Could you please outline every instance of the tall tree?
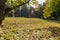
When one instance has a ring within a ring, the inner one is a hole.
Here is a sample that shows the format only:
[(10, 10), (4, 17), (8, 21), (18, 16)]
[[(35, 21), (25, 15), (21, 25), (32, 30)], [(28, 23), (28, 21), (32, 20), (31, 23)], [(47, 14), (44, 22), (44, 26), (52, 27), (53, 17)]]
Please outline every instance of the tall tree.
[(53, 16), (53, 17), (58, 18), (60, 14), (60, 7), (59, 9), (60, 5), (60, 0), (47, 0), (46, 2), (46, 6), (44, 12), (44, 18), (50, 17)]
[(13, 14), (15, 15), (12, 16), (16, 17), (20, 17), (21, 15), (20, 16), (21, 12), (21, 11), (20, 7), (16, 9), (15, 9)]
[(27, 5), (23, 5), (21, 8), (21, 17), (28, 17), (28, 9)]
[[(0, 0), (0, 26), (2, 22), (2, 21), (5, 17), (6, 14), (13, 9), (14, 9), (23, 5), (29, 2), (31, 0)], [(8, 3), (9, 6), (7, 6)], [(11, 3), (12, 3), (12, 4), (11, 5)]]

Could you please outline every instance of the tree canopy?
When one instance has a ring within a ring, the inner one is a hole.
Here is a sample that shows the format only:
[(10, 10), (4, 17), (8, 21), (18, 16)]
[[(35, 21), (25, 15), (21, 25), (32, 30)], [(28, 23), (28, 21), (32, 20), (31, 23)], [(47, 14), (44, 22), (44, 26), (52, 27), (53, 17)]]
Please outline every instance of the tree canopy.
[(17, 8), (29, 2), (31, 0), (0, 0), (0, 26), (2, 22), (2, 21), (5, 17), (6, 14), (9, 14), (7, 13), (13, 9)]
[(8, 8), (10, 8), (10, 10), (9, 11), (16, 8), (21, 6), (29, 2), (31, 0), (7, 0), (7, 2), (5, 2), (9, 5), (8, 6), (6, 9), (7, 12)]
[(60, 0), (46, 0), (46, 6), (44, 12), (44, 14), (43, 14), (45, 18), (52, 16), (52, 14), (56, 17), (58, 17), (60, 14), (60, 7), (59, 9), (60, 5)]

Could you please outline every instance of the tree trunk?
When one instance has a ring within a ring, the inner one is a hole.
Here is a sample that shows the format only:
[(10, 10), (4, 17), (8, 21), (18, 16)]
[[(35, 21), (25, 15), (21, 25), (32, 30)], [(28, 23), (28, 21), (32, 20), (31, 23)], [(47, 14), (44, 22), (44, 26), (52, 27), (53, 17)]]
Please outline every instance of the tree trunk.
[[(19, 7), (22, 5), (19, 5), (15, 7), (11, 8), (6, 8), (6, 4), (5, 4), (7, 0), (0, 0), (0, 40), (1, 40), (1, 37), (3, 33), (1, 26), (2, 27), (1, 25), (3, 20), (4, 20), (6, 14), (13, 9), (16, 9), (14, 8)], [(28, 3), (30, 0), (29, 1), (25, 3), (25, 4)], [(23, 4), (24, 5), (23, 3), (22, 6)]]
[(3, 34), (2, 27), (1, 29), (2, 26), (1, 25), (4, 18), (5, 8), (5, 4), (6, 0), (0, 0), (0, 40), (1, 40), (1, 38)]
[(6, 0), (0, 0), (0, 26), (2, 23), (3, 18), (4, 19), (5, 8), (5, 4)]

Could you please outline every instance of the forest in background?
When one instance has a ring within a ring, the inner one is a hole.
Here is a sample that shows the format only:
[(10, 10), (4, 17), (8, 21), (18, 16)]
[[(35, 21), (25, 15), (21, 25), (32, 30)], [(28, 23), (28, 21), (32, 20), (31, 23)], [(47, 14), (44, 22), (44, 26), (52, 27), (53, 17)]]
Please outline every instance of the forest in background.
[[(36, 1), (33, 0), (32, 1), (25, 5), (18, 7), (20, 8), (13, 9), (10, 13), (9, 11), (8, 15), (5, 16), (10, 17), (21, 17), (34, 18), (38, 18), (49, 19), (56, 20), (60, 20), (60, 7), (59, 9), (60, 5), (60, 1), (58, 0), (49, 0), (51, 1), (47, 0), (49, 1), (45, 0), (47, 1), (42, 3), (44, 4), (39, 4), (38, 1), (34, 0)], [(31, 4), (37, 6), (35, 8), (32, 6), (31, 5)]]

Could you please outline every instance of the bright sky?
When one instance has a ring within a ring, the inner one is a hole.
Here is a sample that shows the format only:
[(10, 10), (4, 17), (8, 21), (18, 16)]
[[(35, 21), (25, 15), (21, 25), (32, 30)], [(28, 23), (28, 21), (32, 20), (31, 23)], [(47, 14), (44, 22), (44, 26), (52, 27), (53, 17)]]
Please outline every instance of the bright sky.
[[(40, 3), (38, 4), (43, 4), (43, 2), (47, 1), (45, 0), (36, 0)], [(31, 4), (32, 7), (36, 8), (36, 6)]]
[(39, 0), (37, 1), (41, 4), (47, 0)]

